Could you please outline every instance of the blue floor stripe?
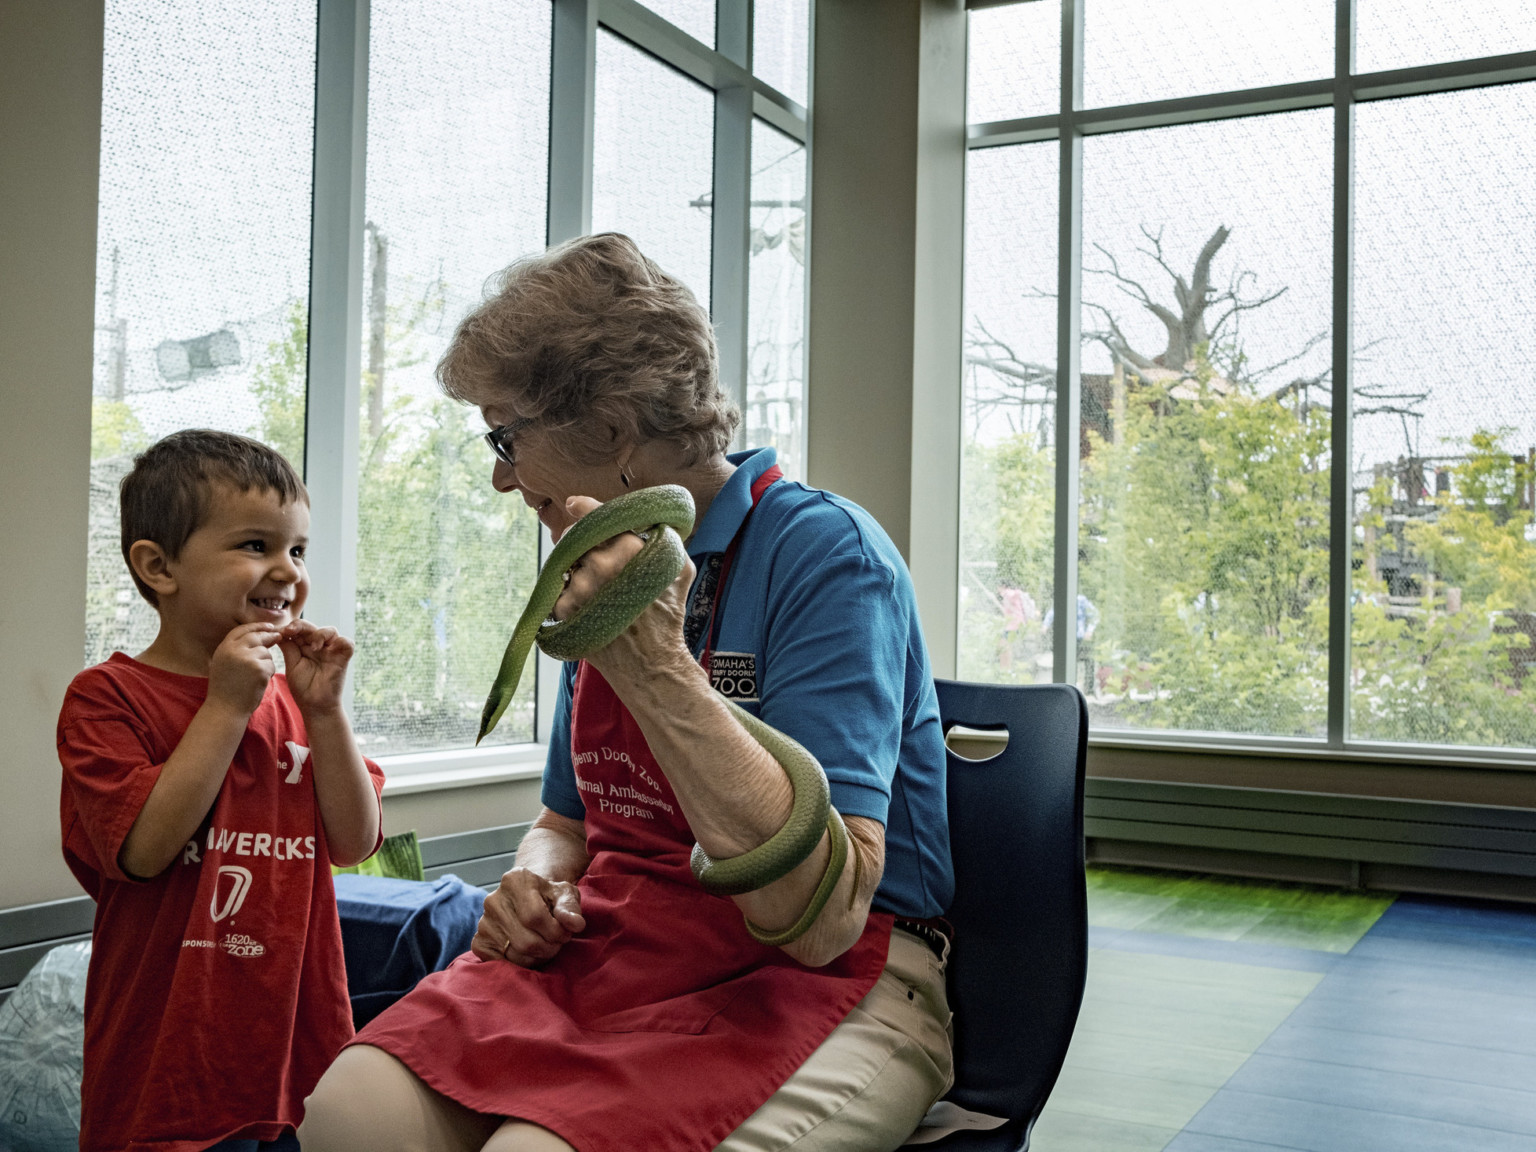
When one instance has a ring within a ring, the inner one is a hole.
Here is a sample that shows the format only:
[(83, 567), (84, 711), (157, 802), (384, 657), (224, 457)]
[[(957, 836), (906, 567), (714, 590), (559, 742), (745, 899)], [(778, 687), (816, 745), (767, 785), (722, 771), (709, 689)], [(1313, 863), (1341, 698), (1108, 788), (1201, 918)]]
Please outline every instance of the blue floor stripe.
[[(1333, 957), (1317, 987), (1171, 1143), (1165, 1152), (1274, 1152), (1536, 1152), (1536, 909), (1405, 897), (1394, 904), (1348, 954)], [(1134, 951), (1138, 942), (1120, 934), (1110, 946)], [(1201, 941), (1228, 949), (1228, 958), (1239, 959), (1241, 946)]]

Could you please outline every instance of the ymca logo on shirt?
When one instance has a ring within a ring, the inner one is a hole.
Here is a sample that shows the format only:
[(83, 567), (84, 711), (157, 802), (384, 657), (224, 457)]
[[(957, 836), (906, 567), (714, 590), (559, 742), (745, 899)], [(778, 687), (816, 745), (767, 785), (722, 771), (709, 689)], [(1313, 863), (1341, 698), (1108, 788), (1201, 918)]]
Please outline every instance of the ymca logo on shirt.
[(300, 782), (304, 765), (311, 753), (310, 748), (298, 744), (291, 740), (285, 742), (292, 763), (279, 760), (278, 765), (281, 770), (287, 772), (284, 782), (290, 784), (295, 784)]
[(727, 699), (737, 703), (758, 702), (759, 698), (755, 653), (714, 652), (709, 655), (711, 684), (714, 689)]

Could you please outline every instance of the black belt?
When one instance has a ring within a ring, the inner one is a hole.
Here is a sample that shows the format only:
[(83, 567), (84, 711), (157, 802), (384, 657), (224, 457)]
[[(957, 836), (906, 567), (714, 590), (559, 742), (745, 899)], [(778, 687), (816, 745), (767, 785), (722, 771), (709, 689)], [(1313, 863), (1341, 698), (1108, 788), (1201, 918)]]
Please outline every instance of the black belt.
[(896, 917), (892, 926), (921, 939), (942, 962), (953, 938), (953, 926), (944, 918), (920, 919)]

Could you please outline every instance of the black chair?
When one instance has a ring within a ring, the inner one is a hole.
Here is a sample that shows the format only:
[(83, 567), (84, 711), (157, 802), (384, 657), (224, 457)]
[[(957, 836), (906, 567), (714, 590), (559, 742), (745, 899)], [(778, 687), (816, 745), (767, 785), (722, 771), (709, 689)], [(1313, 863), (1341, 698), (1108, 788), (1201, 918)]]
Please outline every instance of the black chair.
[(1030, 1133), (1060, 1072), (1080, 1009), (1086, 976), (1088, 941), (1083, 826), (1087, 715), (1082, 695), (1070, 685), (1003, 686), (936, 681), (944, 732), (955, 726), (1009, 732), (1008, 747), (994, 758), (976, 762), (948, 753), (948, 809), (957, 894), (947, 915), (956, 932), (948, 973), (949, 1004), (954, 1015), (956, 1079), (947, 1099), (970, 1111), (1008, 1118), (1003, 1126), (987, 1131), (957, 1131), (928, 1147), (986, 1152), (1025, 1152)]

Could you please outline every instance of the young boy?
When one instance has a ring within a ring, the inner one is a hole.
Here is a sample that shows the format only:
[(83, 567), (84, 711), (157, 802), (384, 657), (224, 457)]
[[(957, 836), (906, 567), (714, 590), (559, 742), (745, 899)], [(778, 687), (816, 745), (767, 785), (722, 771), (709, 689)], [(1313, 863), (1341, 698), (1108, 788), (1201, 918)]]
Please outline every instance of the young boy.
[[(364, 860), (379, 845), (382, 772), (359, 754), (340, 703), (351, 641), (299, 618), (310, 585), (303, 558), (309, 523), (308, 494), (290, 465), (272, 449), (244, 437), (197, 429), (167, 436), (141, 455), (121, 485), (122, 549), (136, 586), (161, 617), (157, 638), (135, 659), (120, 653), (74, 678), (57, 725), (65, 860), (97, 904), (86, 1004), (81, 1152), (191, 1152), (212, 1147), (250, 1149), (270, 1140), (291, 1148), (305, 1098), (352, 1032), (331, 868)], [(274, 675), (274, 646), (283, 652), (287, 675)]]

